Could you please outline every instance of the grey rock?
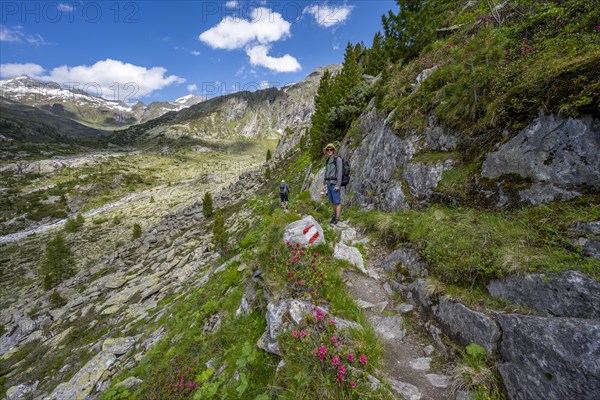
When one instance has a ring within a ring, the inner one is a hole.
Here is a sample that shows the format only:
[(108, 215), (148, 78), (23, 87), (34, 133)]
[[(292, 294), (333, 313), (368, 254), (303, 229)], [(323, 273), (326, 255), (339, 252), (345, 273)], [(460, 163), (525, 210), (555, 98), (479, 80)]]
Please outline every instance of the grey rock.
[(138, 386), (142, 384), (144, 382), (140, 379), (132, 376), (133, 377), (129, 377), (122, 381), (116, 384), (115, 386), (119, 386), (127, 388), (133, 388)]
[(443, 296), (437, 305), (432, 306), (432, 312), (438, 322), (441, 326), (445, 334), (457, 341), (461, 345), (465, 346), (471, 343), (477, 343), (486, 349), (488, 355), (492, 355), (496, 353), (497, 347), (501, 334), (494, 320), (483, 313), (471, 310), (462, 304), (451, 301)]
[(449, 377), (445, 375), (435, 374), (427, 374), (426, 377), (428, 380), (434, 387), (445, 388), (449, 386), (451, 382), (450, 377)]
[(398, 316), (383, 316), (378, 318), (374, 324), (374, 328), (378, 336), (386, 340), (402, 340), (406, 335), (406, 331), (403, 327), (403, 321), (402, 317)]
[(6, 391), (6, 395), (5, 400), (18, 400), (25, 399), (29, 398), (31, 393), (35, 392), (40, 381), (36, 381), (31, 384), (21, 384), (11, 387)]
[(403, 399), (410, 400), (420, 400), (422, 396), (418, 388), (413, 385), (408, 383), (402, 382), (392, 379), (387, 379), (388, 382), (392, 388), (394, 390), (401, 395)]
[(431, 164), (421, 163), (408, 163), (404, 169), (403, 176), (408, 186), (411, 195), (418, 199), (429, 199), (442, 177), (443, 172), (452, 168), (453, 164), (452, 160), (447, 160), (445, 163), (439, 162)]
[(548, 201), (568, 199), (580, 195), (579, 187), (600, 190), (600, 121), (590, 118), (576, 119), (557, 117), (553, 115), (547, 116), (541, 114), (534, 122), (524, 129), (515, 137), (503, 145), (498, 151), (488, 154), (483, 165), (482, 176), (489, 178), (497, 178), (507, 174), (517, 174), (531, 179), (534, 184), (532, 188), (520, 192), (521, 200), (534, 204)]
[(354, 196), (348, 203), (357, 204), (364, 208), (370, 205), (378, 209), (386, 211), (395, 211), (408, 208), (399, 179), (394, 175), (398, 169), (403, 168), (415, 152), (415, 145), (409, 140), (400, 139), (393, 131), (385, 120), (378, 115), (374, 108), (362, 116), (358, 127), (362, 134), (362, 140), (358, 146), (352, 150), (342, 147), (340, 154), (348, 159), (352, 167), (352, 176), (347, 190), (353, 192)]
[(427, 295), (426, 287), (426, 283), (424, 279), (417, 279), (408, 286), (408, 288), (412, 296), (412, 300), (420, 307), (422, 311), (426, 312), (430, 312), (433, 304), (432, 300), (429, 295)]
[(427, 345), (423, 350), (426, 355), (429, 356), (435, 351), (434, 347), (431, 345)]
[(116, 356), (109, 352), (102, 351), (95, 356), (84, 365), (68, 382), (59, 384), (50, 395), (49, 399), (53, 400), (72, 399), (80, 399), (87, 398), (94, 389), (95, 385), (99, 382), (105, 371), (106, 371), (116, 362)]
[(310, 183), (309, 189), (310, 195), (312, 200), (317, 201), (321, 201), (325, 195), (320, 195), (323, 187), (323, 182), (325, 170), (326, 169), (322, 168), (312, 177), (311, 185)]
[(401, 304), (396, 307), (396, 311), (397, 311), (404, 314), (411, 312), (414, 308), (415, 307), (411, 304)]
[(135, 339), (132, 337), (124, 337), (122, 338), (109, 338), (104, 340), (102, 347), (102, 351), (105, 351), (115, 355), (122, 355), (128, 352), (132, 348), (135, 343)]
[(349, 262), (352, 265), (356, 267), (364, 274), (369, 275), (369, 271), (367, 271), (365, 267), (363, 258), (361, 253), (356, 247), (348, 246), (342, 243), (339, 243), (335, 245), (334, 253), (333, 257), (337, 259)]
[(577, 223), (568, 230), (576, 233), (587, 234), (600, 235), (600, 221), (592, 221), (594, 222), (589, 222), (585, 223), (581, 222)]
[(465, 391), (458, 391), (456, 394), (455, 400), (473, 400), (473, 398), (469, 392)]
[(505, 300), (531, 308), (546, 316), (575, 317), (600, 319), (600, 283), (593, 279), (577, 271), (569, 271), (562, 274), (540, 274), (520, 276), (510, 276), (503, 281), (499, 280), (493, 280), (487, 286), (489, 293), (494, 297)]
[(446, 134), (441, 126), (438, 125), (436, 119), (431, 116), (428, 120), (428, 125), (423, 132), (425, 139), (425, 144), (427, 148), (436, 151), (453, 151), (459, 146), (460, 142), (459, 138), (457, 136)]
[(415, 360), (409, 362), (409, 364), (413, 369), (417, 370), (421, 370), (428, 371), (430, 368), (430, 364), (432, 360), (430, 357), (425, 357), (423, 358), (419, 358)]
[(503, 334), (500, 350), (503, 363), (497, 366), (510, 399), (520, 400), (531, 399), (562, 400), (566, 399), (595, 400), (600, 392), (600, 321), (569, 318), (551, 318), (526, 316), (514, 314), (499, 314), (497, 318), (500, 324)]
[(379, 266), (387, 272), (396, 274), (401, 270), (407, 270), (411, 278), (426, 276), (427, 274), (427, 265), (416, 251), (408, 248), (400, 248), (395, 250), (387, 256), (380, 262)]
[(567, 201), (572, 199), (581, 195), (581, 193), (573, 189), (568, 190), (554, 185), (541, 183), (535, 183), (530, 188), (519, 191), (519, 197), (522, 202), (526, 202), (532, 205), (538, 205), (544, 203), (556, 201)]

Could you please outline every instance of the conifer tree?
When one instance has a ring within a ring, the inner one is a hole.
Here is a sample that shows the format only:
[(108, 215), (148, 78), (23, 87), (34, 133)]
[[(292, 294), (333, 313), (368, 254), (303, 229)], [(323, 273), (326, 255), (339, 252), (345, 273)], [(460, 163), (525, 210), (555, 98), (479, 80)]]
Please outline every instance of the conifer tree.
[(202, 203), (203, 216), (206, 218), (210, 218), (212, 216), (213, 212), (213, 201), (212, 196), (210, 192), (206, 192), (203, 198)]
[(75, 274), (75, 261), (71, 251), (65, 242), (64, 237), (60, 234), (46, 244), (46, 255), (42, 265), (42, 284), (44, 289), (47, 290), (59, 284), (63, 281)]
[(455, 2), (452, 0), (431, 0), (427, 1), (419, 0), (395, 0), (399, 7), (397, 14), (389, 11), (387, 16), (382, 16), (382, 23), (384, 28), (386, 53), (392, 61), (402, 60), (407, 61), (417, 56), (421, 50), (435, 39), (435, 30), (444, 20), (447, 14), (445, 11)]
[(222, 254), (226, 251), (227, 243), (227, 233), (225, 229), (224, 222), (224, 218), (221, 209), (217, 209), (214, 214), (213, 229), (213, 243), (217, 251)]
[(384, 69), (387, 62), (383, 47), (384, 43), (384, 39), (382, 33), (378, 32), (374, 35), (373, 42), (371, 48), (367, 51), (365, 61), (365, 65), (364, 69), (366, 74), (376, 76)]
[(311, 141), (311, 153), (314, 158), (321, 156), (321, 150), (325, 143), (325, 139), (324, 137), (327, 130), (327, 126), (328, 122), (327, 115), (332, 105), (333, 101), (331, 90), (332, 80), (332, 76), (329, 70), (326, 70), (321, 78), (315, 99), (315, 111), (311, 119), (311, 127), (309, 132), (309, 136)]
[(270, 149), (268, 149), (266, 155), (266, 159), (267, 163), (272, 157), (272, 154)]

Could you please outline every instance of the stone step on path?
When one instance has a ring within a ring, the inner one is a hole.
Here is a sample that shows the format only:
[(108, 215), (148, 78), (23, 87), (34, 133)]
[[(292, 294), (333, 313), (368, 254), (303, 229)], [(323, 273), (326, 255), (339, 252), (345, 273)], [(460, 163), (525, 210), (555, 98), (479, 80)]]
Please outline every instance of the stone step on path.
[[(431, 363), (435, 353), (433, 346), (427, 344), (415, 333), (406, 330), (402, 312), (408, 313), (413, 312), (413, 308), (405, 304), (396, 304), (391, 297), (391, 291), (386, 291), (384, 285), (387, 279), (385, 271), (372, 267), (372, 260), (365, 260), (364, 265), (356, 265), (356, 270), (345, 270), (342, 275), (350, 294), (358, 305), (363, 309), (383, 344), (383, 364), (381, 373), (386, 377), (386, 381), (399, 393), (398, 399), (421, 400), (453, 400), (457, 398), (451, 391), (451, 380), (445, 366), (432, 368)], [(334, 228), (342, 239), (342, 244), (350, 248), (355, 243), (360, 242), (366, 249), (370, 246), (367, 238), (357, 233), (351, 226), (344, 222), (340, 222)], [(343, 255), (339, 255), (339, 259), (345, 259)]]

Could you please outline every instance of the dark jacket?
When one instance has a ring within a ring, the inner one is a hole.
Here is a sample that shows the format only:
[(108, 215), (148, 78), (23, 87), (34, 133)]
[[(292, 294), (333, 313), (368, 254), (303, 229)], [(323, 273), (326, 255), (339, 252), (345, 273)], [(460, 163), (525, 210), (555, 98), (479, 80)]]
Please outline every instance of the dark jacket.
[(325, 186), (333, 183), (339, 186), (338, 183), (341, 183), (342, 179), (343, 165), (342, 157), (334, 156), (332, 157), (328, 157), (326, 161), (324, 180), (323, 182)]
[(284, 184), (280, 184), (279, 189), (279, 193), (282, 194), (289, 193), (290, 191), (289, 187), (288, 187), (287, 183), (282, 183)]

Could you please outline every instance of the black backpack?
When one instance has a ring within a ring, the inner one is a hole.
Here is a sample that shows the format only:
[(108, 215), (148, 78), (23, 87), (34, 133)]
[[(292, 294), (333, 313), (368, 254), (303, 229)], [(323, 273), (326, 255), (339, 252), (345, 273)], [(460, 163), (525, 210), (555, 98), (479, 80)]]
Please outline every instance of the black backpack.
[(340, 185), (342, 187), (343, 187), (347, 186), (350, 180), (350, 171), (351, 169), (350, 164), (346, 159), (342, 158), (342, 181)]

